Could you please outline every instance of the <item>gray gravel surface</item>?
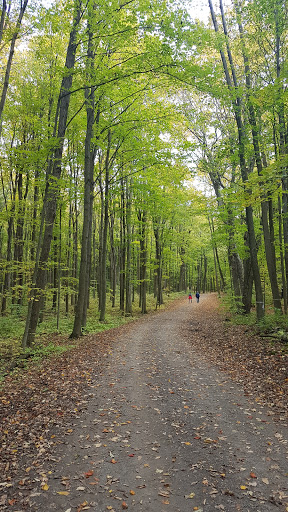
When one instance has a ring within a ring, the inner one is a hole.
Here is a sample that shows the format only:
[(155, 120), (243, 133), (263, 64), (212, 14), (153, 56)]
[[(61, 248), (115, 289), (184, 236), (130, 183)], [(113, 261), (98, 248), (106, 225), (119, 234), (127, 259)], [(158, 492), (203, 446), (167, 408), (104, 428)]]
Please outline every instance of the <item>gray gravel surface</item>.
[(197, 333), (193, 331), (193, 322), (205, 322), (205, 304), (210, 300), (208, 295), (201, 297), (199, 304), (181, 300), (173, 307), (132, 324), (114, 344), (101, 380), (95, 379), (84, 398), (87, 402), (87, 411), (72, 420), (70, 427), (40, 471), (47, 484), (47, 491), (40, 489), (41, 478), (30, 494), (30, 511), (80, 512), (87, 509), (96, 512), (131, 510), (138, 512), (201, 512), (222, 511), (265, 512), (288, 511), (288, 431), (286, 422), (275, 423), (269, 412), (244, 394), (244, 390), (205, 358), (205, 353), (199, 354), (193, 347), (193, 340)]

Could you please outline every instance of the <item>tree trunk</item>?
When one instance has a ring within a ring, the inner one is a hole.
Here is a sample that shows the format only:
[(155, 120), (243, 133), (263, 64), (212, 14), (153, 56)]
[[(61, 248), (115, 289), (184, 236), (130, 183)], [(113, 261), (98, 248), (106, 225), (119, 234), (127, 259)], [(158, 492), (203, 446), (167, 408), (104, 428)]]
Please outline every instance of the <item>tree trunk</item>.
[(12, 246), (14, 229), (14, 221), (16, 202), (16, 194), (18, 178), (18, 174), (17, 173), (14, 183), (11, 178), (12, 185), (11, 198), (11, 207), (8, 215), (8, 213), (8, 204), (4, 189), (4, 185), (2, 180), (3, 194), (5, 204), (6, 212), (8, 216), (7, 242), (6, 261), (4, 272), (4, 280), (3, 284), (2, 295), (1, 314), (3, 315), (6, 313), (8, 293), (10, 289), (11, 285), (11, 274), (12, 252)]
[(147, 252), (146, 229), (146, 210), (138, 210), (139, 230), (140, 252), (139, 270), (140, 274), (139, 301), (139, 305), (141, 309), (141, 314), (147, 314), (147, 275), (146, 277), (147, 271)]
[(126, 232), (127, 236), (126, 241), (126, 262), (125, 285), (126, 296), (125, 307), (125, 315), (132, 315), (132, 275), (131, 260), (132, 262), (131, 253), (131, 243), (132, 239), (131, 234), (131, 212), (132, 190), (132, 183), (127, 182), (126, 191), (126, 228), (127, 226)]
[[(270, 219), (270, 229), (268, 221), (269, 207), (267, 197), (265, 193), (261, 201), (262, 223), (264, 239), (267, 266), (273, 298), (274, 309), (282, 311), (281, 303), (277, 279), (276, 261), (275, 248), (271, 239), (271, 231), (274, 232), (273, 223), (273, 215)], [(244, 40), (244, 33), (240, 17), (240, 10), (236, 3), (236, 11), (240, 37), (242, 45), (242, 51), (244, 63), (247, 99), (248, 106), (249, 122), (251, 127), (253, 144), (256, 165), (259, 177), (263, 177), (263, 168), (260, 151), (259, 140), (260, 133), (257, 124), (255, 112), (251, 97), (251, 76), (249, 62)], [(228, 32), (224, 29), (226, 37)], [(260, 187), (264, 184), (261, 182)]]
[[(4, 80), (0, 102), (0, 135), (1, 137), (2, 125), (2, 117), (6, 99), (9, 83), (12, 64), (15, 48), (16, 41), (18, 37), (21, 26), (22, 20), (29, 0), (25, 0), (20, 2), (20, 9), (19, 13), (14, 32), (11, 39), (9, 55), (7, 61), (5, 75)], [(6, 10), (6, 2), (3, 2), (3, 6), (1, 16), (1, 22), (0, 29), (4, 30), (3, 29), (4, 20), (2, 20), (3, 12), (7, 11)]]
[[(220, 53), (227, 85), (232, 95), (231, 101), (237, 126), (238, 136), (239, 161), (242, 180), (244, 185), (245, 196), (249, 197), (251, 193), (247, 185), (248, 179), (248, 175), (245, 157), (245, 132), (241, 115), (241, 100), (238, 94), (238, 87), (231, 52), (227, 43), (227, 50), (231, 68), (234, 86), (232, 84), (229, 72), (225, 55), (222, 49), (220, 49)], [(260, 274), (257, 255), (257, 250), (252, 205), (245, 206), (246, 214), (246, 222), (249, 235), (249, 246), (254, 279), (255, 284), (257, 320), (263, 318), (265, 313), (262, 287)], [(216, 17), (213, 8), (212, 1), (209, 0), (209, 5), (214, 28), (216, 33), (219, 31)], [(222, 19), (224, 24), (224, 12), (222, 7)], [(222, 6), (222, 2), (220, 1), (220, 6)]]
[(114, 240), (114, 215), (110, 215), (110, 267), (111, 281), (110, 285), (111, 293), (111, 298), (112, 308), (116, 307), (115, 306), (116, 296), (117, 272), (117, 258), (115, 245)]
[(126, 225), (125, 202), (125, 197), (124, 180), (125, 179), (121, 178), (121, 205), (120, 212), (121, 210), (120, 217), (120, 237), (119, 260), (120, 274), (119, 281), (120, 305), (120, 309), (124, 314), (125, 302), (125, 273), (126, 251)]
[(42, 242), (39, 238), (40, 256), (38, 261), (36, 261), (33, 282), (33, 294), (30, 301), (28, 311), (25, 330), (22, 341), (22, 347), (30, 346), (34, 341), (40, 311), (41, 297), (45, 288), (46, 278), (46, 267), (49, 255), (59, 195), (59, 182), (61, 174), (62, 157), (66, 130), (71, 88), (76, 55), (78, 26), (81, 18), (81, 1), (75, 0), (75, 9), (73, 21), (73, 26), (71, 31), (66, 55), (65, 72), (63, 77), (58, 101), (58, 105), (55, 122), (55, 133), (57, 136), (58, 144), (54, 152), (52, 160), (50, 164), (52, 171), (48, 176), (46, 189), (43, 206), (43, 219), (45, 222), (45, 227)]
[[(277, 0), (275, 3), (275, 21), (276, 45), (275, 58), (276, 56), (277, 90), (276, 107), (279, 123), (278, 127), (279, 137), (279, 151), (281, 175), (282, 187), (282, 213), (283, 229), (284, 251), (285, 273), (282, 278), (284, 302), (284, 310), (286, 305), (286, 311), (287, 309), (287, 297), (288, 293), (287, 289), (288, 283), (288, 176), (288, 168), (287, 163), (282, 163), (280, 160), (287, 161), (288, 149), (288, 138), (286, 122), (285, 105), (283, 98), (284, 92), (283, 81), (281, 81), (281, 63), (280, 59), (281, 41), (281, 36), (284, 25), (280, 22), (283, 15), (282, 3)], [(275, 154), (277, 158), (276, 145), (275, 143)], [(279, 246), (282, 247), (282, 239)]]
[(106, 297), (107, 293), (106, 288), (106, 273), (107, 251), (107, 239), (109, 223), (109, 168), (110, 162), (111, 136), (111, 132), (109, 129), (105, 164), (105, 176), (104, 199), (104, 206), (103, 227), (102, 250), (101, 265), (100, 269), (101, 279), (101, 288), (99, 292), (100, 306), (100, 314), (99, 321), (105, 321), (106, 309)]
[(158, 220), (157, 219), (154, 223), (155, 248), (156, 250), (156, 284), (156, 307), (161, 305), (163, 304), (162, 281), (162, 252), (160, 226), (159, 227), (160, 221)]
[(54, 246), (52, 252), (53, 256), (52, 281), (53, 290), (52, 297), (52, 308), (55, 312), (56, 311), (57, 305), (58, 283), (58, 253), (59, 249), (58, 244), (58, 238), (55, 234), (53, 237)]
[(285, 270), (284, 254), (283, 247), (283, 243), (282, 226), (283, 224), (281, 206), (281, 200), (279, 195), (278, 198), (278, 204), (279, 226), (279, 235), (280, 257), (281, 266), (282, 284), (282, 295), (284, 302), (284, 313), (287, 314), (287, 284)]
[(7, 301), (8, 293), (10, 289), (11, 275), (11, 269), (10, 267), (12, 259), (12, 244), (13, 222), (13, 218), (14, 206), (12, 206), (12, 210), (10, 213), (9, 222), (8, 220), (7, 240), (6, 263), (5, 262), (4, 283), (3, 282), (2, 296), (1, 313), (3, 316), (6, 312), (7, 306)]
[[(94, 133), (93, 130), (95, 118), (95, 98), (94, 87), (90, 88), (85, 88), (86, 118), (85, 154), (84, 175), (84, 214), (82, 232), (82, 236), (81, 255), (79, 277), (78, 294), (75, 311), (74, 324), (70, 338), (79, 338), (82, 333), (82, 328), (85, 327), (89, 300), (89, 287), (90, 279), (91, 257), (92, 227), (93, 203), (94, 181), (94, 171), (95, 149), (93, 141), (92, 143)], [(91, 71), (93, 70), (94, 58), (94, 54), (92, 46), (93, 35), (90, 28), (90, 23), (88, 19), (88, 38), (87, 67), (86, 71), (88, 83), (91, 79)]]

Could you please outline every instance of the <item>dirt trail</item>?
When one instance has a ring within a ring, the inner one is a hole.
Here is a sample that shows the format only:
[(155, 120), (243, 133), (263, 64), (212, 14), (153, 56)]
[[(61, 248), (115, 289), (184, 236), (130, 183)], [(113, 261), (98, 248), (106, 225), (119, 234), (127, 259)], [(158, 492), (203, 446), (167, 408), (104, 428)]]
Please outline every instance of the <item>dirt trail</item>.
[[(275, 423), (269, 411), (245, 395), (242, 386), (231, 380), (228, 374), (218, 369), (198, 348), (201, 326), (212, 339), (215, 334), (212, 329), (208, 334), (212, 296), (202, 296), (199, 304), (179, 300), (174, 307), (130, 325), (115, 342), (102, 377), (95, 380), (87, 391), (87, 410), (76, 418), (72, 419), (59, 443), (53, 447), (49, 460), (43, 460), (41, 468), (29, 470), (30, 486), (28, 511), (80, 512), (86, 510), (97, 512), (132, 510), (136, 512), (209, 512), (216, 511), (271, 512), (288, 510), (288, 431), (286, 421)], [(16, 503), (2, 510), (21, 511)]]

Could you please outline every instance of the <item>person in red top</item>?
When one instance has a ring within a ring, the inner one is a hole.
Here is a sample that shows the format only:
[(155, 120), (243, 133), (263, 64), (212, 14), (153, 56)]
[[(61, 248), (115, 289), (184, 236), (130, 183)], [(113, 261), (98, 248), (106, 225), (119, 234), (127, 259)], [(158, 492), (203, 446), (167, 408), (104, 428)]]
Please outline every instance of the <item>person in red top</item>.
[(189, 304), (191, 302), (192, 304), (192, 294), (193, 293), (189, 292), (189, 297), (188, 295)]

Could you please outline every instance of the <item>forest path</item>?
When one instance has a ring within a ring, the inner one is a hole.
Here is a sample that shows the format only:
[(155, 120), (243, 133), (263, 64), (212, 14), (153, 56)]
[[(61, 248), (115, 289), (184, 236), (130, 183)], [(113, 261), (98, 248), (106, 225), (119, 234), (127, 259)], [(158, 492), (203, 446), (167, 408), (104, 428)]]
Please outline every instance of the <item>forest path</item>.
[[(193, 347), (193, 340), (197, 346), (203, 331), (214, 338), (216, 297), (212, 295), (203, 295), (198, 303), (188, 304), (187, 299), (178, 301), (166, 310), (129, 325), (114, 343), (102, 376), (92, 381), (87, 398), (87, 408), (79, 417), (73, 418), (60, 443), (53, 447), (49, 460), (45, 460), (37, 470), (38, 480), (30, 474), (31, 482), (28, 511), (80, 512), (86, 510), (97, 512), (132, 510), (136, 512), (206, 512), (219, 511), (268, 512), (288, 510), (288, 431), (285, 422), (275, 423), (267, 410), (245, 394), (243, 388), (207, 359), (206, 354)], [(8, 507), (9, 512), (21, 509), (16, 505)]]

